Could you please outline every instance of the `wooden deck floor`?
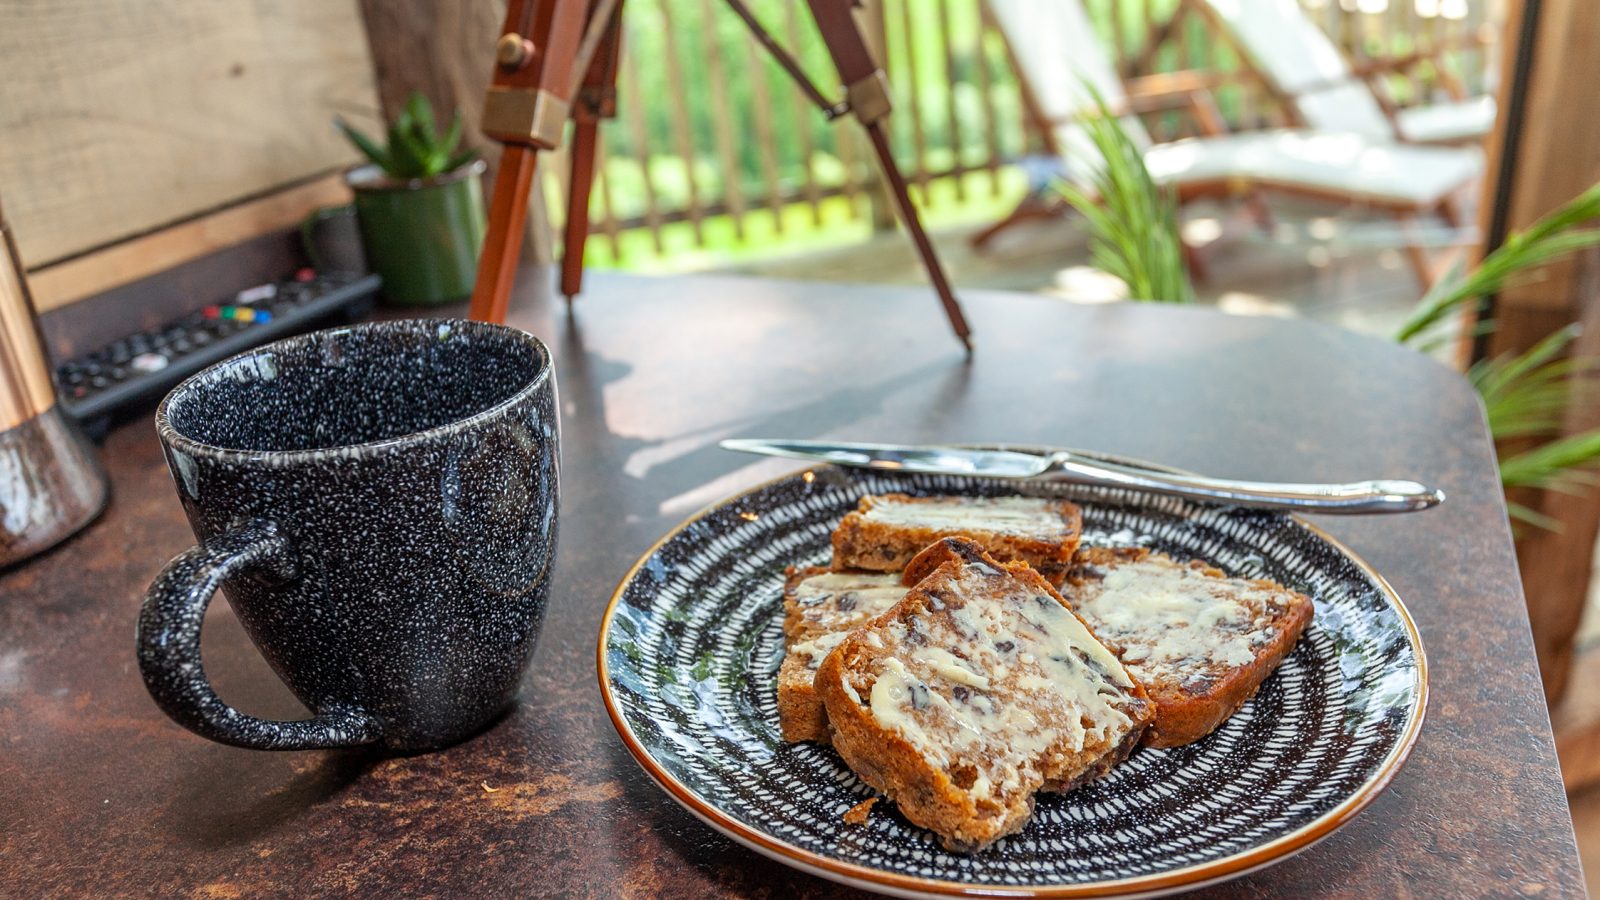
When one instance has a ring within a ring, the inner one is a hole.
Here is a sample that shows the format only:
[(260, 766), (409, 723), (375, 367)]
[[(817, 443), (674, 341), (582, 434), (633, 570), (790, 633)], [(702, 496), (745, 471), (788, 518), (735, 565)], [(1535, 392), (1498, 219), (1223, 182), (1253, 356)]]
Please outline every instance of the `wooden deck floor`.
[[(1270, 235), (1249, 224), (1243, 216), (1223, 207), (1191, 209), (1185, 217), (1188, 233), (1217, 233), (1201, 252), (1209, 277), (1195, 286), (1199, 300), (1232, 313), (1305, 317), (1384, 337), (1391, 335), (1421, 295), (1423, 289), (1398, 248), (1400, 237), (1388, 219), (1275, 203), (1275, 221)], [(1081, 303), (1109, 300), (1107, 280), (1088, 267), (1089, 249), (1080, 221), (1066, 217), (1054, 221), (1026, 224), (1000, 236), (985, 253), (974, 252), (967, 240), (984, 223), (934, 232), (934, 240), (957, 288), (997, 288), (1045, 293)], [(851, 247), (741, 263), (720, 270), (745, 274), (839, 282), (916, 283), (925, 280), (908, 240), (901, 233), (884, 233)], [(1440, 244), (1460, 235), (1432, 234)], [(1443, 264), (1450, 250), (1433, 254)]]

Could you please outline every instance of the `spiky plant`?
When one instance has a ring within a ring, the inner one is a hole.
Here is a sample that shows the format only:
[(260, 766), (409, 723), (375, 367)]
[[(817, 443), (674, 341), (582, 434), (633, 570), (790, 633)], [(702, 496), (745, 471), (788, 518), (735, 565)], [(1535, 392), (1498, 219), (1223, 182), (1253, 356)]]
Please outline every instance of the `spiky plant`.
[(463, 121), (459, 109), (448, 128), (442, 135), (438, 132), (431, 104), (421, 92), (413, 92), (387, 131), (387, 146), (380, 146), (376, 141), (341, 118), (335, 118), (335, 124), (361, 153), (378, 166), (391, 178), (398, 180), (425, 179), (456, 170), (476, 158), (476, 150), (469, 148), (458, 151), (463, 131)]
[(1187, 303), (1195, 298), (1184, 263), (1177, 222), (1176, 202), (1171, 192), (1155, 184), (1144, 163), (1142, 155), (1100, 93), (1087, 81), (1081, 86), (1093, 99), (1099, 112), (1079, 124), (1101, 157), (1087, 189), (1065, 181), (1057, 186), (1066, 201), (1083, 216), (1088, 226), (1092, 261), (1096, 268), (1120, 278), (1128, 287), (1131, 299)]
[[(1132, 299), (1187, 302), (1194, 297), (1183, 263), (1174, 198), (1155, 184), (1144, 165), (1142, 155), (1093, 85), (1083, 84), (1099, 111), (1080, 125), (1102, 158), (1087, 190), (1068, 183), (1057, 188), (1088, 223), (1093, 264), (1127, 283)], [(1520, 274), (1583, 249), (1600, 246), (1600, 228), (1581, 228), (1600, 216), (1599, 183), (1523, 231), (1514, 233), (1470, 271), (1459, 263), (1430, 288), (1395, 337), (1398, 341), (1424, 351), (1453, 339), (1448, 325), (1462, 308), (1502, 289)], [(1577, 331), (1571, 326), (1552, 335), (1527, 351), (1478, 362), (1467, 376), (1483, 398), (1492, 436), (1504, 452), (1507, 442), (1551, 437), (1561, 431), (1576, 378), (1597, 367), (1594, 360), (1562, 358)], [(1599, 430), (1556, 438), (1500, 459), (1500, 474), (1505, 489), (1534, 488), (1570, 491), (1600, 482), (1592, 468), (1600, 463)], [(1523, 504), (1508, 501), (1508, 510), (1516, 521), (1554, 529), (1560, 524)], [(1480, 332), (1492, 329), (1492, 322), (1480, 322)]]
[[(1396, 335), (1398, 341), (1424, 350), (1448, 339), (1447, 323), (1465, 306), (1502, 289), (1520, 274), (1585, 248), (1600, 246), (1600, 228), (1580, 228), (1600, 215), (1600, 187), (1599, 183), (1523, 231), (1512, 234), (1469, 273), (1459, 264), (1433, 285)], [(1563, 353), (1577, 334), (1575, 325), (1552, 334), (1527, 351), (1479, 361), (1468, 372), (1469, 379), (1483, 398), (1491, 433), (1504, 454), (1506, 442), (1550, 437), (1562, 429), (1576, 378), (1596, 368), (1596, 360), (1563, 358)], [(1600, 462), (1600, 429), (1546, 441), (1530, 449), (1500, 457), (1500, 473), (1504, 488), (1535, 488), (1572, 491), (1597, 483), (1591, 468)], [(1508, 501), (1508, 510), (1515, 520), (1547, 529), (1557, 529), (1560, 523), (1522, 504)], [(1480, 323), (1480, 328), (1491, 329), (1493, 323)]]

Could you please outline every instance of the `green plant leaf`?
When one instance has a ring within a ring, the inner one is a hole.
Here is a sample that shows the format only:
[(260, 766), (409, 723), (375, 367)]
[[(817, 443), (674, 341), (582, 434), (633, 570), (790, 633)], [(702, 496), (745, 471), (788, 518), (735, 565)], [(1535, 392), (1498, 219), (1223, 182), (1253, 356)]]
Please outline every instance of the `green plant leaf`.
[(442, 171), (447, 172), (453, 172), (477, 158), (479, 152), (474, 148), (467, 148), (458, 153), (447, 161)]
[(1086, 186), (1062, 182), (1055, 187), (1067, 202), (1083, 216), (1089, 231), (1091, 260), (1096, 267), (1126, 282), (1132, 300), (1192, 302), (1194, 294), (1184, 263), (1177, 222), (1176, 201), (1171, 192), (1156, 185), (1145, 167), (1142, 154), (1094, 86), (1085, 82), (1081, 85), (1094, 100), (1098, 113), (1078, 123), (1099, 154), (1098, 167)]
[(388, 135), (389, 141), (389, 153), (394, 165), (388, 174), (400, 178), (419, 178), (428, 176), (429, 156), (427, 148), (420, 145), (408, 129), (412, 122), (408, 115), (403, 114), (390, 127)]
[(1600, 429), (1558, 439), (1500, 461), (1501, 481), (1506, 488), (1521, 487), (1547, 488), (1559, 483), (1570, 481), (1577, 474), (1571, 470), (1600, 463)]
[(1564, 529), (1560, 520), (1537, 511), (1525, 505), (1507, 501), (1507, 512), (1514, 523), (1520, 522), (1553, 532), (1559, 533)]
[(1577, 335), (1578, 329), (1574, 326), (1568, 326), (1553, 333), (1520, 355), (1508, 354), (1473, 368), (1469, 373), (1469, 378), (1484, 397), (1489, 399), (1550, 364)]
[[(436, 144), (436, 149), (448, 159), (454, 154), (462, 138), (464, 125), (461, 112), (457, 110), (446, 133)], [(447, 170), (453, 169), (455, 167), (448, 167)]]
[(341, 117), (336, 117), (334, 121), (336, 125), (350, 142), (368, 159), (386, 171), (390, 169), (390, 160), (387, 152), (366, 134), (350, 125)]
[(422, 92), (413, 90), (408, 97), (405, 107), (405, 113), (410, 119), (409, 130), (421, 139), (424, 146), (431, 146), (437, 141), (437, 130), (431, 103)]
[(1475, 303), (1483, 297), (1497, 292), (1514, 276), (1579, 250), (1600, 245), (1600, 229), (1572, 231), (1572, 227), (1600, 216), (1600, 194), (1592, 189), (1537, 222), (1524, 232), (1514, 233), (1469, 274), (1459, 265), (1434, 283), (1396, 334), (1396, 341), (1409, 342), (1470, 302)]

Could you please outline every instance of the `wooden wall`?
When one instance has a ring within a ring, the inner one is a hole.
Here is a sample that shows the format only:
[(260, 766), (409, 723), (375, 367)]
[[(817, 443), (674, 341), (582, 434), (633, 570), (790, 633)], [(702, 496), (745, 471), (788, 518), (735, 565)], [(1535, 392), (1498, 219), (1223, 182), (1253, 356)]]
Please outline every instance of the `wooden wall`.
[[(252, 198), (299, 184), (310, 206), (335, 195), (317, 179), (350, 164), (356, 156), (329, 123), (336, 112), (371, 123), (378, 112), (372, 63), (357, 0), (297, 0), (154, 3), (147, 0), (14, 0), (0, 4), (0, 195), (29, 269), (37, 269)], [(303, 214), (297, 205), (271, 221)]]
[[(1505, 120), (1491, 141), (1483, 211), (1485, 231), (1491, 230), (1502, 161), (1511, 161), (1504, 212), (1509, 230), (1522, 229), (1600, 180), (1600, 81), (1592, 76), (1594, 54), (1600, 51), (1600, 4), (1590, 0), (1541, 0), (1538, 11), (1521, 132), (1509, 143)], [(1564, 523), (1561, 532), (1530, 530), (1517, 546), (1536, 646), (1549, 700), (1558, 701), (1568, 685), (1575, 639), (1590, 587), (1590, 566), (1600, 525), (1600, 489), (1580, 493), (1530, 492), (1516, 498)], [(1500, 293), (1493, 314), (1497, 327), (1487, 344), (1489, 356), (1523, 351), (1559, 328), (1578, 321), (1587, 327), (1572, 349), (1579, 356), (1600, 356), (1600, 258), (1591, 253), (1553, 265)], [(1516, 0), (1510, 4), (1500, 108), (1510, 109), (1519, 31), (1532, 4)], [(1600, 426), (1600, 402), (1592, 382), (1580, 388), (1564, 429), (1571, 435)], [(1600, 748), (1599, 725), (1593, 739)]]
[[(485, 179), (486, 194), (490, 189), (500, 154), (500, 145), (484, 136), (480, 128), (481, 112), (493, 65), (493, 49), (505, 15), (505, 0), (474, 0), (468, 3), (439, 3), (432, 0), (361, 0), (381, 104), (385, 115), (394, 115), (414, 90), (427, 96), (441, 121), (447, 120), (457, 108), (464, 114), (464, 145), (476, 147), (489, 166)], [(564, 151), (540, 154), (538, 177), (530, 198), (526, 256), (538, 262), (550, 262), (554, 256), (544, 200), (543, 178), (563, 183), (553, 171), (569, 165)]]

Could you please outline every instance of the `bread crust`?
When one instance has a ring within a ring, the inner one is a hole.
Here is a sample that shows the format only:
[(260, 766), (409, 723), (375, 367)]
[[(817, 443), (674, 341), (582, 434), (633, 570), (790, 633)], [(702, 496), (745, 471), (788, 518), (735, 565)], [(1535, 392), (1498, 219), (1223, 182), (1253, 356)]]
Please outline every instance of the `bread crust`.
[[(1229, 579), (1224, 572), (1200, 560), (1179, 563), (1145, 548), (1081, 548), (1062, 593), (1101, 638), (1137, 676), (1156, 705), (1155, 717), (1142, 739), (1145, 746), (1168, 749), (1192, 743), (1216, 730), (1246, 703), (1289, 654), (1315, 614), (1311, 598), (1266, 579)], [(1201, 676), (1130, 660), (1127, 652), (1134, 643), (1101, 624), (1083, 602), (1085, 592), (1113, 568), (1138, 564), (1184, 567), (1205, 578), (1251, 587), (1271, 597), (1257, 622), (1267, 638), (1253, 648), (1254, 658), (1242, 665), (1215, 664), (1206, 667)]]
[(833, 533), (833, 565), (837, 570), (902, 571), (914, 556), (933, 543), (947, 537), (962, 536), (972, 540), (1000, 562), (1025, 561), (1053, 585), (1059, 585), (1067, 575), (1082, 534), (1081, 509), (1067, 500), (1046, 500), (1046, 507), (1059, 524), (1050, 535), (1011, 532), (999, 527), (967, 525), (961, 527), (925, 524), (889, 524), (872, 519), (869, 514), (878, 504), (940, 505), (958, 501), (975, 505), (974, 518), (981, 520), (983, 503), (1027, 498), (917, 497), (894, 493), (863, 496), (856, 510), (846, 514)]
[[(1036, 790), (1066, 790), (1102, 774), (1132, 751), (1155, 708), (1138, 683), (1127, 676), (1115, 706), (1126, 727), (1101, 739), (1089, 736), (1075, 712), (1064, 718), (1078, 728), (1080, 747), (1056, 739), (1015, 771), (1015, 783), (989, 778), (958, 752), (943, 762), (931, 758), (900, 730), (881, 723), (865, 696), (885, 674), (870, 669), (890, 656), (915, 664), (920, 629), (937, 636), (939, 619), (972, 604), (1009, 602), (963, 594), (974, 578), (1027, 599), (1045, 598), (1070, 618), (1075, 616), (1049, 583), (1024, 563), (1001, 564), (971, 541), (952, 537), (927, 548), (908, 571), (924, 574), (901, 602), (855, 631), (821, 662), (814, 684), (826, 708), (834, 747), (862, 780), (895, 801), (908, 820), (936, 832), (947, 849), (970, 853), (1022, 828), (1033, 811)], [(953, 708), (963, 688), (929, 682), (919, 688), (940, 693), (937, 701)], [(983, 658), (976, 646), (965, 648), (944, 641), (939, 652), (968, 649), (967, 663)], [(1054, 725), (1060, 710), (1034, 709), (1043, 723)], [(1024, 704), (1023, 696), (997, 693), (995, 703)], [(979, 778), (1001, 788), (978, 790)], [(1086, 661), (1083, 678), (1108, 677), (1104, 672), (1092, 677)], [(1110, 667), (1116, 661), (1099, 649)], [(1014, 641), (1009, 651), (1021, 652)]]
[(842, 607), (850, 598), (844, 595), (801, 596), (801, 586), (810, 579), (832, 574), (863, 575), (865, 580), (883, 580), (884, 576), (877, 573), (834, 573), (827, 567), (791, 567), (787, 568), (784, 592), (784, 625), (786, 653), (777, 676), (777, 704), (780, 732), (784, 740), (791, 743), (808, 741), (825, 745), (831, 741), (825, 709), (814, 688), (815, 664), (821, 661), (805, 650), (808, 643), (860, 625), (882, 609), (877, 601), (867, 600)]

